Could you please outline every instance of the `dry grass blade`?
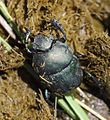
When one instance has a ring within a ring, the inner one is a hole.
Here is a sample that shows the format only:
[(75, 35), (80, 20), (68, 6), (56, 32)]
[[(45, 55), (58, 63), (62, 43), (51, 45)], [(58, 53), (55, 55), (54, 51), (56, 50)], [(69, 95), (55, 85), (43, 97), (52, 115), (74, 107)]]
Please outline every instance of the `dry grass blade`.
[(86, 105), (77, 99), (75, 97), (75, 100), (78, 104), (91, 113), (101, 120), (108, 120), (102, 116), (98, 113)]
[(87, 95), (78, 87), (77, 90), (83, 98), (85, 98), (88, 102), (89, 100), (89, 99)]
[(16, 35), (14, 33), (12, 29), (3, 17), (0, 15), (0, 23), (2, 26), (9, 34), (13, 39), (16, 39)]

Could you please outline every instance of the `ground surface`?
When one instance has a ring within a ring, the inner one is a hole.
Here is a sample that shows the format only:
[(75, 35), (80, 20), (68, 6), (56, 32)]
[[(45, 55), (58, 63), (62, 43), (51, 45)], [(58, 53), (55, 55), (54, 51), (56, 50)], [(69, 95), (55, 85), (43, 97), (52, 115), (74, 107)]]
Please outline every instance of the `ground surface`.
[[(26, 28), (30, 28), (33, 35), (37, 35), (40, 32), (44, 34), (49, 35), (49, 30), (47, 24), (51, 19), (56, 19), (61, 23), (64, 28), (67, 38), (67, 42), (70, 47), (76, 52), (81, 54), (84, 57), (80, 59), (82, 68), (89, 72), (96, 77), (98, 81), (100, 81), (103, 88), (103, 92), (102, 96), (108, 101), (110, 101), (110, 40), (109, 33), (110, 25), (109, 27), (110, 4), (109, 0), (78, 0), (55, 0), (54, 2), (51, 0), (11, 0), (7, 2), (7, 5), (9, 12), (16, 22), (21, 29)], [(53, 119), (53, 115), (54, 111), (53, 108), (48, 105), (45, 101), (41, 92), (37, 92), (37, 83), (33, 82), (33, 77), (28, 73), (24, 67), (24, 62), (27, 57), (25, 55), (26, 53), (10, 39), (9, 39), (14, 50), (9, 53), (5, 53), (5, 48), (2, 46), (0, 46), (0, 119), (3, 120), (49, 120)], [(108, 119), (110, 119), (109, 110), (105, 103), (101, 100), (93, 96), (89, 95), (90, 101), (88, 105), (93, 108)], [(0, 33), (4, 38), (8, 38), (8, 34), (1, 28)], [(93, 83), (90, 84), (87, 78), (83, 80), (84, 84), (86, 81), (89, 86), (94, 88), (95, 84)], [(93, 117), (89, 112), (90, 120), (97, 120), (97, 118)], [(59, 119), (64, 119), (62, 115)]]

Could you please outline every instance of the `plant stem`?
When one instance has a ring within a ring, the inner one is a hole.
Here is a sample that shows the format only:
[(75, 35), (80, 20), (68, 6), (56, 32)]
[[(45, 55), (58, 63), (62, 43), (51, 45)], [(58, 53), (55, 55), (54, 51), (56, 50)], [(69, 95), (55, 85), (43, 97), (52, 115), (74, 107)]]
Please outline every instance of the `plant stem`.
[(19, 37), (22, 43), (25, 43), (25, 38), (26, 38), (23, 32), (22, 34), (19, 29), (18, 29), (16, 24), (15, 24), (13, 19), (8, 12), (8, 11), (4, 3), (0, 0), (0, 11), (5, 18), (8, 23), (15, 33), (16, 33), (17, 37)]
[(0, 35), (0, 44), (4, 44), (2, 45), (6, 48), (7, 52), (11, 51), (12, 49), (12, 48)]

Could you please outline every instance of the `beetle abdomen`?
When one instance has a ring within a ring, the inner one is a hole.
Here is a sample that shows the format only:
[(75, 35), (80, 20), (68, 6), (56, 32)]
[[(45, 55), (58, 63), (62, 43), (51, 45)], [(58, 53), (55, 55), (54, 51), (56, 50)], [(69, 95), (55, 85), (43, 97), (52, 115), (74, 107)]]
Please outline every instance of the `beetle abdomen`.
[(50, 75), (47, 77), (45, 78), (47, 79), (54, 84), (51, 86), (53, 91), (55, 90), (56, 91), (59, 93), (60, 92), (64, 93), (71, 89), (71, 88), (75, 88), (79, 86), (81, 82), (82, 72), (81, 68), (80, 67), (78, 59), (74, 56), (73, 57), (73, 58), (71, 62), (66, 68), (59, 72), (55, 74), (51, 75)]

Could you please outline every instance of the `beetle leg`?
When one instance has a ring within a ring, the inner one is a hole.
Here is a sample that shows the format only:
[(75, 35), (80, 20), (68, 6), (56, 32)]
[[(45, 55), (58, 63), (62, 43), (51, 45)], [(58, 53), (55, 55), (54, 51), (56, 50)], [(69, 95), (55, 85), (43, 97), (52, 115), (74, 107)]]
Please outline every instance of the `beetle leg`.
[(64, 37), (60, 38), (61, 42), (63, 42), (63, 44), (66, 40), (66, 35), (62, 26), (61, 27), (61, 23), (60, 25), (59, 22), (57, 20), (53, 19), (51, 21), (52, 26), (56, 28), (57, 31), (57, 29), (60, 30), (63, 35), (63, 36)]
[(45, 97), (48, 101), (50, 97), (50, 92), (46, 89), (45, 90)]
[(102, 87), (104, 87), (101, 81), (100, 81), (90, 73), (86, 71), (84, 71), (84, 72), (86, 76), (86, 77), (91, 78), (91, 79), (100, 90), (101, 90), (105, 89)]
[(26, 32), (26, 42), (28, 42), (29, 37), (31, 33), (31, 30), (28, 28)]
[(25, 35), (26, 33), (25, 45), (27, 52), (32, 53), (30, 49), (29, 48), (30, 40), (29, 39), (31, 32), (31, 30), (29, 28), (27, 29)]

